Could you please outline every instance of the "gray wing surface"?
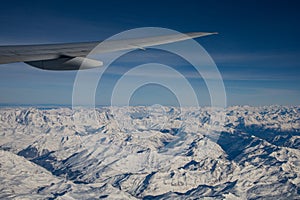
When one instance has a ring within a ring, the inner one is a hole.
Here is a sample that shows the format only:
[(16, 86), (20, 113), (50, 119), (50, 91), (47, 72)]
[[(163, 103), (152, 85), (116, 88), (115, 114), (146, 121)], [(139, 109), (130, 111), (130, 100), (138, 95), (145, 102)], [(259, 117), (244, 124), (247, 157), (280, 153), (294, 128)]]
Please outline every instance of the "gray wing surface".
[[(102, 66), (103, 62), (84, 58), (101, 42), (83, 42), (81, 43), (48, 44), (32, 45), (22, 45), (0, 46), (0, 64), (19, 62), (24, 62), (35, 67), (47, 70), (74, 70), (92, 68)], [(163, 44), (171, 43), (204, 36), (211, 35), (217, 33), (197, 32), (192, 33), (168, 35), (152, 37), (131, 39), (113, 40), (103, 41), (101, 49), (97, 49), (97, 53), (105, 53), (123, 50), (138, 49), (143, 49), (147, 47)], [(85, 65), (83, 68), (81, 65), (84, 61)]]

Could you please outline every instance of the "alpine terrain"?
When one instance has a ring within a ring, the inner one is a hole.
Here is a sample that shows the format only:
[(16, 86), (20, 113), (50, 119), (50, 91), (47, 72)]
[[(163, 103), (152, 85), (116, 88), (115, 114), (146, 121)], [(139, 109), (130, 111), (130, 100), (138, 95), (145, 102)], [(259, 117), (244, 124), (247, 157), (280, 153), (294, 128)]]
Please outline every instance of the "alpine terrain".
[(66, 107), (41, 108), (35, 107), (1, 107), (0, 112), (0, 199), (165, 199), (300, 199), (300, 107), (274, 106), (258, 107), (238, 106), (221, 109), (206, 107), (197, 108), (193, 107), (137, 106), (121, 107), (81, 108), (73, 109)]

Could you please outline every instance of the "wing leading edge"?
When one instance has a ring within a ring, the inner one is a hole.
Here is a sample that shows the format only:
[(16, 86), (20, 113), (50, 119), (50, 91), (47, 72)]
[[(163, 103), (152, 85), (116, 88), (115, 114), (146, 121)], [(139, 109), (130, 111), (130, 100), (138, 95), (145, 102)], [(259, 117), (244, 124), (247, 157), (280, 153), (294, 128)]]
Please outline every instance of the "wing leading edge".
[[(82, 43), (49, 44), (33, 45), (22, 45), (0, 46), (0, 64), (19, 62), (24, 62), (34, 67), (35, 67), (47, 70), (74, 70), (92, 68), (98, 67), (103, 65), (103, 62), (85, 58), (100, 42), (84, 42)], [(182, 34), (167, 35), (153, 37), (129, 39), (115, 40), (110, 40), (102, 42), (102, 48), (96, 51), (98, 53), (105, 53), (123, 50), (138, 49), (143, 49), (151, 46), (170, 43), (187, 40), (188, 39), (201, 37), (218, 33), (198, 32)], [(80, 67), (84, 60), (85, 67)]]

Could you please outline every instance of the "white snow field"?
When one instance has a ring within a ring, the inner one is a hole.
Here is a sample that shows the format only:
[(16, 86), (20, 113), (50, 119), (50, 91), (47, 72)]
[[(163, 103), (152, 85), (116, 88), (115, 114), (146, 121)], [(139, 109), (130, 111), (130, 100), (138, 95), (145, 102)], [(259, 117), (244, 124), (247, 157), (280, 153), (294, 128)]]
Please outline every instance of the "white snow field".
[(209, 108), (141, 107), (107, 107), (97, 108), (95, 112), (91, 109), (83, 108), (73, 110), (66, 107), (48, 108), (4, 107), (0, 108), (0, 199), (166, 199), (300, 199), (300, 107), (271, 106), (265, 107), (230, 107), (223, 110)]

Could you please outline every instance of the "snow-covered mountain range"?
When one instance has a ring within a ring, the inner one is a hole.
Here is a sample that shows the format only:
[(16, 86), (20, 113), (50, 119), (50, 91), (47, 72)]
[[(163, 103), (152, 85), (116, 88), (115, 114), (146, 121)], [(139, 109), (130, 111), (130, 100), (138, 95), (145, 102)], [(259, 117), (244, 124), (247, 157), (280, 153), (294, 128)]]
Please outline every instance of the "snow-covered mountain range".
[(66, 107), (44, 109), (40, 108), (0, 108), (0, 199), (148, 199), (288, 199), (300, 199), (300, 107), (271, 106), (265, 107), (230, 107), (224, 110), (209, 108), (184, 108), (155, 106), (149, 107), (105, 107), (94, 110), (86, 108), (71, 109)]

